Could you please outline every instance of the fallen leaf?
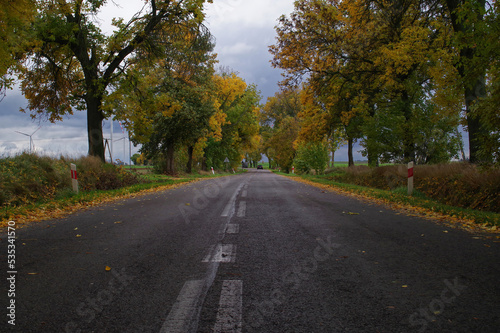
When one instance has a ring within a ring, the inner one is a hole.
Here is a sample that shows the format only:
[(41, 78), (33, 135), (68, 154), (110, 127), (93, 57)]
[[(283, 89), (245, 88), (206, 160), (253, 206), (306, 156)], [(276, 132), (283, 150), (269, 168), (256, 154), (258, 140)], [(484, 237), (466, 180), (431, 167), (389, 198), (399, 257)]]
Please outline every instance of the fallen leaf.
[(402, 285), (402, 288), (407, 288), (409, 286), (407, 285)]
[(105, 268), (106, 271), (110, 271), (111, 269), (111, 267), (107, 266)]
[(79, 234), (77, 234), (76, 237), (81, 237), (81, 235)]
[(186, 203), (186, 206), (190, 206), (190, 203)]
[(75, 228), (74, 229), (74, 230), (78, 230), (78, 227), (77, 227)]
[(123, 222), (121, 221), (117, 221), (113, 223), (117, 224), (121, 224)]
[(38, 273), (34, 272), (30, 273), (27, 274), (29, 275), (38, 275)]

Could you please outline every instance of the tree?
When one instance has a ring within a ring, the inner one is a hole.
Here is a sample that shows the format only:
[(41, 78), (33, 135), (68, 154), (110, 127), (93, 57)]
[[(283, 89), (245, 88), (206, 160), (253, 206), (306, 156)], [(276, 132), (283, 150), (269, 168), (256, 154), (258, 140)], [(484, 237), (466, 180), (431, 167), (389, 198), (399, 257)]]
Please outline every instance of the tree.
[(215, 56), (212, 52), (214, 46), (211, 35), (206, 29), (201, 31), (195, 26), (183, 26), (183, 34), (175, 34), (183, 37), (172, 41), (176, 48), (165, 49), (161, 58), (154, 64), (149, 58), (138, 57), (119, 84), (110, 99), (114, 101), (108, 106), (116, 110), (117, 118), (123, 120), (130, 132), (132, 140), (143, 145), (141, 151), (146, 153), (149, 157), (163, 157), (165, 162), (163, 172), (173, 175), (176, 171), (174, 155), (176, 150), (186, 146), (188, 152), (187, 173), (191, 172), (194, 151), (199, 139), (209, 134), (211, 116), (215, 114), (216, 108), (213, 79)]
[(31, 52), (31, 57), (25, 62), (22, 78), (22, 89), (29, 102), (28, 107), (35, 115), (44, 115), (52, 122), (62, 119), (63, 114), (72, 114), (73, 109), (86, 110), (89, 151), (89, 155), (98, 156), (104, 161), (104, 147), (102, 133), (102, 121), (107, 115), (103, 110), (103, 101), (111, 84), (123, 74), (130, 63), (131, 56), (134, 52), (153, 53), (162, 47), (167, 48), (171, 47), (164, 33), (175, 32), (173, 27), (195, 23), (199, 25), (204, 20), (203, 8), (204, 0), (166, 1), (149, 0), (143, 11), (136, 13), (128, 23), (124, 23), (122, 19), (115, 19), (112, 24), (117, 28), (111, 36), (106, 36), (92, 20), (106, 1), (93, 0), (53, 1), (40, 2), (39, 13), (33, 26), (34, 38), (41, 44)]
[[(297, 88), (284, 87), (281, 91), (276, 92), (274, 96), (269, 97), (265, 105), (261, 108), (259, 117), (261, 126), (261, 137), (263, 138), (260, 149), (268, 158), (271, 165), (274, 161), (279, 165), (283, 167), (288, 164), (288, 152), (285, 152), (290, 148), (288, 140), (293, 143), (297, 138), (297, 133), (293, 137), (285, 138), (281, 138), (279, 130), (285, 122), (288, 127), (291, 125), (291, 119), (294, 119), (292, 127), (295, 128), (290, 132), (295, 134), (295, 129), (298, 129), (298, 115), (303, 111), (303, 104), (301, 100), (301, 91)], [(285, 147), (279, 147), (278, 144), (285, 144)], [(295, 150), (292, 146), (293, 153)]]
[(278, 127), (269, 140), (269, 144), (273, 150), (272, 154), (270, 154), (279, 166), (285, 170), (285, 172), (289, 173), (296, 155), (296, 149), (294, 145), (295, 140), (297, 139), (300, 128), (300, 124), (296, 117), (292, 117), (288, 116), (283, 119), (279, 128)]
[[(350, 159), (352, 161), (352, 143), (361, 138), (370, 165), (377, 165), (379, 157), (391, 155), (401, 161), (430, 161), (435, 159), (421, 156), (433, 151), (432, 156), (454, 156), (454, 145), (433, 145), (450, 151), (438, 153), (425, 145), (430, 141), (421, 141), (427, 129), (432, 129), (429, 133), (441, 133), (440, 138), (451, 138), (450, 133), (456, 132), (461, 104), (455, 89), (450, 89), (457, 77), (457, 68), (467, 65), (467, 75), (477, 78), (486, 65), (471, 66), (479, 57), (465, 58), (459, 54), (460, 61), (453, 63), (456, 50), (471, 48), (477, 39), (471, 38), (479, 31), (493, 30), (486, 29), (477, 15), (482, 7), (470, 1), (462, 1), (476, 7), (466, 14), (462, 10), (460, 19), (469, 27), (466, 34), (455, 34), (456, 41), (452, 43), (453, 32), (444, 9), (444, 3), (436, 0), (412, 0), (382, 1), (360, 0), (349, 1), (327, 0), (300, 0), (295, 2), (295, 11), (288, 17), (282, 17), (276, 29), (278, 36), (276, 45), (269, 47), (273, 57), (273, 65), (286, 70), (283, 85), (295, 85), (305, 77), (313, 103), (319, 104), (319, 109), (312, 109), (303, 115), (303, 129), (310, 134), (316, 123), (320, 137), (326, 125), (330, 131), (339, 127), (327, 124), (338, 124), (342, 126), (348, 142)], [(419, 116), (429, 114), (433, 115), (423, 128)], [(379, 121), (397, 118), (397, 126), (390, 124)], [(485, 53), (482, 41), (480, 51), (474, 50), (474, 54), (479, 56)], [(478, 113), (485, 114), (479, 103), (473, 103)], [(467, 123), (475, 125), (469, 121), (475, 113), (467, 111)], [(313, 118), (322, 114), (316, 110), (325, 111), (324, 120)], [(387, 137), (392, 139), (393, 146), (388, 147)], [(491, 52), (489, 57), (494, 58), (495, 53)], [(383, 131), (389, 136), (380, 136)], [(496, 35), (488, 32), (487, 37)]]
[(299, 171), (306, 173), (310, 172), (310, 170), (314, 170), (316, 174), (322, 174), (327, 166), (329, 158), (328, 153), (328, 149), (327, 145), (323, 142), (310, 142), (299, 145), (295, 159), (294, 163)]
[(453, 29), (455, 33), (454, 37), (454, 45), (458, 50), (458, 56), (455, 61), (455, 65), (461, 78), (461, 83), (465, 100), (467, 127), (469, 134), (469, 146), (470, 154), (469, 158), (472, 163), (479, 162), (479, 151), (481, 148), (481, 140), (488, 138), (482, 125), (481, 113), (474, 114), (474, 107), (480, 100), (486, 96), (486, 71), (490, 63), (486, 57), (486, 47), (482, 42), (484, 35), (489, 36), (487, 27), (485, 24), (484, 17), (486, 10), (485, 6), (486, 0), (446, 0), (446, 4)]
[(276, 92), (274, 96), (269, 97), (265, 105), (263, 106), (261, 114), (261, 122), (263, 125), (267, 125), (278, 128), (285, 117), (296, 117), (301, 112), (302, 108), (301, 98), (299, 89), (295, 87), (289, 87)]
[(499, 110), (500, 102), (500, 43), (497, 42), (500, 38), (500, 1), (495, 1), (492, 8), (488, 11), (485, 20), (489, 28), (487, 34), (481, 37), (485, 39), (481, 46), (486, 47), (486, 57), (490, 62), (490, 66), (487, 72), (486, 80), (487, 86), (486, 95), (477, 105), (473, 112), (480, 113), (482, 129), (486, 135), (482, 135), (481, 147), (478, 153), (479, 160), (484, 161), (492, 161), (500, 165), (500, 114)]
[(245, 82), (234, 74), (223, 74), (218, 76), (221, 80), (217, 86), (221, 88), (217, 92), (217, 100), (219, 101), (221, 110), (226, 114), (225, 122), (221, 127), (220, 141), (213, 137), (209, 138), (205, 150), (206, 164), (223, 169), (225, 158), (228, 158), (232, 167), (237, 167), (246, 155), (251, 153), (258, 148), (260, 142), (258, 117), (260, 94), (255, 85), (251, 85), (247, 86)]
[(141, 158), (141, 154), (136, 153), (131, 156), (131, 160), (134, 164), (135, 165), (139, 165), (139, 162)]
[(29, 0), (19, 0), (15, 1), (5, 0), (0, 0), (0, 39), (2, 42), (2, 46), (0, 49), (0, 96), (4, 96), (6, 92), (12, 85), (12, 80), (9, 76), (9, 73), (18, 62), (23, 58), (26, 51), (30, 46), (27, 38), (29, 27), (33, 20), (36, 12), (35, 1)]

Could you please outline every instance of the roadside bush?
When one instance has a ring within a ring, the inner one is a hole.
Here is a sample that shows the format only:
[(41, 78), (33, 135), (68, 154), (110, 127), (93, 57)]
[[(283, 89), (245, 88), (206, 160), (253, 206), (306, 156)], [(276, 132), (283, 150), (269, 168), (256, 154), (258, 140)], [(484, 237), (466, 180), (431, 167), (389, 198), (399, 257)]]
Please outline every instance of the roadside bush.
[(65, 177), (65, 166), (59, 161), (54, 161), (48, 157), (41, 157), (40, 156), (24, 153), (14, 157), (9, 157), (0, 159), (0, 206), (4, 206), (11, 205), (15, 206), (37, 201), (52, 196), (59, 190), (70, 184), (70, 180)]
[(500, 213), (500, 169), (490, 169), (482, 170), (474, 165), (461, 163), (453, 163), (445, 165), (437, 165), (421, 166), (415, 170), (415, 187), (430, 197), (443, 203), (455, 206), (495, 212)]
[(55, 159), (50, 157), (24, 153), (17, 156), (0, 159), (0, 207), (17, 206), (34, 203), (53, 198), (62, 193), (67, 193), (71, 187), (70, 168), (70, 163), (76, 163), (79, 181), (79, 187), (81, 191), (114, 189), (140, 182), (140, 180), (136, 175), (129, 173), (122, 168), (107, 164), (103, 164), (98, 158), (86, 157), (76, 160), (64, 158)]
[[(417, 165), (414, 169), (414, 186), (420, 193), (441, 203), (459, 207), (495, 212), (500, 212), (500, 169), (482, 169), (468, 163), (448, 163), (450, 164), (426, 165)], [(393, 190), (407, 186), (407, 168), (404, 164), (396, 166), (384, 166), (376, 168), (371, 168), (367, 166), (357, 166), (346, 168), (336, 168), (329, 170), (324, 177), (334, 181), (387, 190)]]
[(97, 157), (88, 156), (70, 162), (76, 164), (78, 173), (79, 189), (83, 191), (102, 190), (111, 190), (135, 184), (141, 181), (136, 174), (127, 172), (123, 167), (104, 163)]
[(294, 163), (299, 173), (309, 173), (313, 170), (317, 174), (323, 174), (326, 167), (327, 167), (329, 159), (328, 152), (328, 148), (322, 143), (311, 142), (311, 143), (302, 144), (298, 147)]

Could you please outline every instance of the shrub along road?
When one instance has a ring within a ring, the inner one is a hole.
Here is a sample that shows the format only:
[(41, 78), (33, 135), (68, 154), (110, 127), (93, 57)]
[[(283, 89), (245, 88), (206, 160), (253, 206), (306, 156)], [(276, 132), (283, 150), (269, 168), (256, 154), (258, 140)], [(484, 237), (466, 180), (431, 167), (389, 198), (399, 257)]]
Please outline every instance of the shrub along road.
[[(2, 297), (3, 321), (2, 332), (304, 332), (497, 332), (500, 322), (497, 311), (500, 307), (500, 244), (492, 240), (414, 217), (399, 215), (388, 209), (329, 192), (262, 170), (252, 170), (246, 174), (202, 181), (162, 192), (124, 200), (83, 211), (63, 219), (42, 222), (16, 231), (16, 251), (15, 296)], [(15, 327), (7, 323), (8, 304), (14, 298)], [(0, 238), (2, 262), (6, 262), (8, 238), (5, 234)], [(7, 295), (12, 284), (4, 279), (2, 294)]]

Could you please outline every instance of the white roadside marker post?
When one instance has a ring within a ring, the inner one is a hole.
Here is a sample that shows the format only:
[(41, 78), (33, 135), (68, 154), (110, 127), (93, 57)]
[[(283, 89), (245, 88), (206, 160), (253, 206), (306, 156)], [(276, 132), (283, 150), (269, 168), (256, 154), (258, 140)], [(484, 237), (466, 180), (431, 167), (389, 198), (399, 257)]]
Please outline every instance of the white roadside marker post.
[(76, 165), (72, 163), (71, 164), (71, 173), (72, 183), (73, 191), (77, 193), (78, 193), (78, 183), (77, 176)]
[(408, 195), (412, 195), (413, 189), (413, 184), (414, 168), (414, 164), (415, 163), (411, 162), (409, 163), (408, 164)]
[(212, 174), (215, 174), (214, 169), (215, 168), (211, 167)]

